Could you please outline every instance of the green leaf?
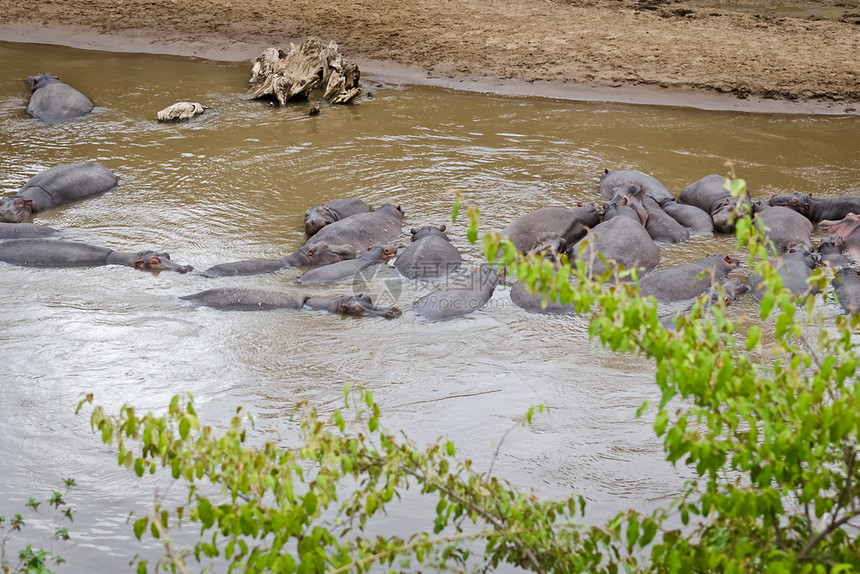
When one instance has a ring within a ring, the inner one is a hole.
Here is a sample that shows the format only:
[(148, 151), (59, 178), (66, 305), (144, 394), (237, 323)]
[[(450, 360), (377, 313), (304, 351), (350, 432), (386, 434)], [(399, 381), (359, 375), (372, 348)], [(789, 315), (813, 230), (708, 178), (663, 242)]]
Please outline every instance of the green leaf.
[(452, 223), (455, 222), (459, 213), (460, 204), (461, 200), (459, 196), (455, 198), (452, 209)]
[(137, 520), (134, 522), (133, 527), (135, 537), (139, 540), (141, 539), (142, 535), (146, 528), (148, 523), (148, 518), (145, 517)]
[(758, 325), (752, 325), (748, 330), (746, 338), (746, 350), (749, 352), (755, 347), (758, 342), (760, 338), (760, 329)]

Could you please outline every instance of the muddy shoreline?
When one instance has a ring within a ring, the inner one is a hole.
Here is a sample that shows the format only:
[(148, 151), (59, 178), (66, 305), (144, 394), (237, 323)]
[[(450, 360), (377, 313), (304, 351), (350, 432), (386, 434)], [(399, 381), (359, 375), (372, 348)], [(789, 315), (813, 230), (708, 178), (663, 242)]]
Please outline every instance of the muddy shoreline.
[[(254, 2), (209, 0), (191, 5), (181, 0), (131, 1), (118, 5), (99, 0), (49, 1), (30, 10), (9, 0), (0, 0), (0, 9), (10, 15), (0, 26), (0, 41), (42, 43), (97, 50), (167, 54), (227, 61), (252, 61), (266, 46), (286, 47), (311, 35), (338, 42), (342, 53), (358, 62), (366, 79), (390, 83), (427, 84), (449, 88), (508, 95), (690, 107), (706, 109), (767, 113), (860, 115), (860, 28), (844, 9), (840, 20), (811, 20), (714, 8), (715, 0), (702, 7), (641, 10), (618, 2), (545, 1), (539, 8), (554, 20), (536, 21), (522, 17), (536, 9), (508, 0), (492, 0), (481, 13), (486, 21), (470, 20), (465, 28), (451, 22), (451, 10), (475, 16), (481, 6), (469, 0), (450, 0), (436, 3), (414, 0), (402, 9), (368, 0), (350, 0), (333, 8), (344, 20), (304, 0), (270, 0), (267, 12)], [(582, 18), (597, 19), (613, 16), (612, 25), (581, 24)], [(359, 35), (356, 22), (345, 15), (350, 9), (360, 14), (364, 32)], [(568, 31), (571, 22), (580, 22), (578, 30)]]

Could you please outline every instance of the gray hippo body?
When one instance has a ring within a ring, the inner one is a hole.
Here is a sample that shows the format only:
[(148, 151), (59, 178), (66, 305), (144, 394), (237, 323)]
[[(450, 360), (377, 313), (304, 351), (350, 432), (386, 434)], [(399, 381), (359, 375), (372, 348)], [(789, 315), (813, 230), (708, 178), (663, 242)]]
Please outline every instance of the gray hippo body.
[(842, 248), (838, 244), (839, 238), (828, 238), (822, 240), (819, 244), (816, 251), (819, 255), (820, 263), (835, 268), (852, 265), (852, 261), (843, 254)]
[(607, 202), (603, 203), (603, 212), (602, 221), (606, 221), (619, 215), (636, 218), (644, 228), (647, 225), (648, 213), (644, 206), (645, 194), (641, 185), (625, 183), (620, 185), (615, 188), (613, 197)]
[(355, 249), (349, 245), (329, 245), (324, 242), (301, 246), (297, 251), (283, 258), (273, 259), (246, 260), (221, 264), (211, 267), (204, 272), (205, 275), (213, 277), (236, 276), (248, 276), (275, 272), (289, 267), (317, 266), (328, 265), (355, 258)]
[(51, 227), (42, 225), (27, 223), (16, 223), (0, 222), (0, 239), (47, 238), (57, 236), (60, 232)]
[(762, 202), (755, 202), (752, 207), (755, 214), (754, 221), (761, 232), (765, 234), (767, 240), (773, 243), (776, 255), (780, 255), (791, 249), (812, 251), (811, 234), (814, 226), (806, 217), (791, 209), (784, 207), (772, 207)]
[(640, 280), (640, 295), (645, 296), (654, 296), (659, 303), (668, 303), (687, 300), (697, 297), (719, 282), (732, 270), (738, 266), (740, 260), (726, 255), (711, 255), (701, 260), (690, 263), (676, 265), (663, 270), (647, 274)]
[(572, 314), (576, 313), (575, 306), (573, 303), (561, 304), (557, 299), (554, 301), (550, 299), (547, 303), (546, 307), (542, 307), (542, 295), (531, 293), (528, 291), (523, 281), (516, 281), (512, 287), (510, 293), (511, 300), (514, 304), (530, 313), (541, 314)]
[(500, 233), (504, 236), (509, 237), (517, 248), (524, 254), (533, 249), (538, 237), (548, 233), (556, 233), (562, 236), (569, 232), (573, 238), (578, 232), (582, 234), (571, 241), (576, 241), (592, 227), (600, 223), (600, 211), (592, 204), (569, 209), (557, 207), (545, 207), (521, 216), (506, 226)]
[(318, 284), (334, 282), (354, 278), (357, 274), (371, 266), (388, 260), (396, 255), (398, 245), (392, 244), (377, 245), (366, 251), (359, 256), (352, 260), (346, 260), (309, 270), (298, 279), (301, 284)]
[(91, 112), (94, 106), (86, 96), (74, 88), (62, 82), (56, 77), (49, 73), (28, 77), (27, 81), (31, 88), (31, 98), (26, 109), (27, 113), (43, 122), (51, 124), (77, 119)]
[(681, 243), (688, 240), (690, 236), (689, 230), (664, 211), (658, 203), (650, 197), (645, 196), (641, 202), (648, 215), (645, 226), (646, 230), (655, 242), (672, 243)]
[(613, 170), (605, 169), (603, 174), (601, 174), (599, 190), (601, 195), (606, 198), (612, 198), (615, 194), (615, 189), (619, 186), (625, 184), (638, 184), (642, 186), (644, 194), (658, 202), (668, 199), (674, 199), (674, 197), (662, 183), (654, 177), (638, 171), (628, 170)]
[(316, 206), (307, 210), (304, 219), (306, 235), (312, 236), (325, 226), (360, 213), (367, 213), (371, 211), (370, 207), (362, 200), (358, 199), (336, 199), (328, 201), (324, 206)]
[(673, 199), (667, 199), (661, 202), (658, 202), (663, 211), (687, 229), (690, 235), (710, 234), (714, 231), (713, 221), (709, 213), (697, 207), (690, 205), (682, 204)]
[(803, 215), (814, 223), (824, 220), (838, 220), (844, 218), (850, 213), (860, 213), (860, 197), (850, 196), (835, 198), (815, 198), (810, 194), (803, 194), (796, 192), (786, 195), (773, 195), (768, 202), (772, 206), (780, 206), (789, 208)]
[[(715, 230), (725, 233), (734, 233), (734, 211), (737, 200), (731, 196), (730, 192), (726, 185), (726, 177), (715, 174), (711, 174), (687, 186), (681, 193), (678, 199), (679, 203), (695, 206), (710, 214)], [(749, 203), (748, 197), (743, 199), (744, 203)]]
[(848, 253), (855, 262), (860, 262), (860, 215), (851, 212), (842, 219), (837, 221), (825, 220), (820, 222), (819, 227), (829, 232), (834, 239), (837, 246), (843, 251)]
[(414, 308), (418, 315), (430, 321), (442, 321), (462, 316), (473, 312), (485, 305), (491, 297), (495, 288), (502, 280), (496, 271), (490, 267), (483, 265), (478, 269), (474, 271), (464, 278), (459, 278), (431, 292), (415, 301)]
[(833, 286), (837, 297), (840, 304), (847, 313), (851, 314), (860, 312), (860, 270), (849, 268), (844, 268), (839, 270), (833, 281)]
[(325, 310), (333, 313), (357, 316), (376, 316), (388, 318), (394, 318), (401, 315), (401, 311), (395, 307), (382, 308), (374, 306), (370, 297), (365, 295), (354, 296), (348, 295), (331, 298), (314, 298), (306, 296), (251, 288), (216, 288), (179, 298), (197, 305), (228, 311), (261, 311), (287, 309), (299, 310), (305, 307), (318, 310)]
[[(713, 306), (718, 304), (721, 300), (726, 307), (736, 302), (741, 295), (749, 291), (749, 286), (736, 279), (724, 279), (718, 284), (711, 287), (699, 297), (707, 299), (702, 312), (709, 313)], [(672, 330), (676, 330), (678, 320), (681, 316), (689, 314), (695, 302), (692, 302), (685, 310), (678, 313), (671, 314), (660, 317), (660, 321), (664, 328)]]
[(100, 164), (87, 162), (83, 163), (60, 165), (43, 171), (32, 177), (16, 195), (0, 200), (0, 221), (16, 223), (24, 221), (33, 214), (45, 211), (66, 204), (102, 194), (114, 188), (117, 184), (118, 178), (112, 171)]
[[(807, 281), (817, 264), (815, 253), (805, 250), (788, 251), (778, 258), (773, 264), (776, 268), (783, 281), (783, 288), (795, 295), (801, 296), (818, 293), (816, 288), (811, 289)], [(752, 272), (749, 277), (749, 284), (756, 299), (760, 301), (766, 291), (761, 276)]]
[(360, 213), (325, 226), (310, 239), (308, 243), (324, 242), (330, 245), (352, 245), (357, 254), (363, 252), (374, 245), (394, 240), (401, 235), (404, 215), (400, 207), (393, 204), (384, 204), (374, 211), (367, 213)]
[(611, 269), (618, 263), (626, 269), (639, 268), (639, 276), (657, 266), (660, 259), (659, 248), (638, 220), (628, 216), (618, 216), (604, 221), (591, 230), (587, 235), (568, 250), (569, 260), (580, 259), (585, 262), (590, 274), (603, 274), (607, 269), (600, 255), (608, 261)]
[(428, 226), (411, 230), (412, 236), (411, 242), (397, 258), (394, 264), (395, 268), (407, 278), (423, 280), (443, 277), (460, 266), (462, 262), (462, 257), (459, 251), (445, 234), (446, 225), (440, 227)]
[(193, 270), (191, 266), (179, 265), (171, 261), (169, 254), (150, 251), (132, 252), (117, 252), (107, 248), (80, 243), (46, 239), (14, 239), (0, 243), (0, 260), (17, 266), (46, 267), (77, 267), (111, 265), (122, 265), (150, 271), (173, 271), (184, 273)]

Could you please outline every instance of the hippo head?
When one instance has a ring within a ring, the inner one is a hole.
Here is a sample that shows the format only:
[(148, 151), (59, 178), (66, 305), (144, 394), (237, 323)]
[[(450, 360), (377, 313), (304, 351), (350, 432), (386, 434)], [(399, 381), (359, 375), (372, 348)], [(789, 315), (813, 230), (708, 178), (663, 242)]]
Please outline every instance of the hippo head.
[(133, 262), (134, 269), (157, 271), (175, 271), (183, 274), (193, 270), (193, 266), (181, 265), (172, 262), (168, 253), (158, 253), (151, 251), (145, 251), (137, 254)]
[(541, 232), (536, 237), (534, 246), (528, 251), (527, 255), (540, 254), (554, 262), (558, 259), (559, 254), (563, 253), (566, 243), (565, 239), (558, 232)]
[(722, 261), (725, 266), (728, 270), (732, 270), (737, 268), (740, 262), (739, 258), (728, 255), (722, 255)]
[[(604, 220), (608, 211), (611, 217), (618, 214), (617, 210), (622, 207), (626, 207), (632, 209), (635, 213), (643, 227), (647, 224), (648, 215), (642, 203), (642, 199), (644, 195), (643, 187), (637, 183), (622, 183), (613, 190), (613, 196), (611, 200), (603, 204), (604, 212)], [(616, 213), (611, 213), (616, 210)]]
[(724, 233), (734, 233), (735, 223), (738, 218), (735, 209), (737, 202), (735, 198), (729, 196), (720, 199), (713, 203), (710, 209), (711, 216), (715, 229)]
[(326, 243), (316, 243), (304, 248), (307, 257), (310, 265), (320, 266), (335, 263), (344, 260), (349, 260), (354, 259), (356, 255), (355, 248), (351, 245), (330, 245)]
[(372, 316), (383, 317), (389, 319), (399, 317), (402, 313), (400, 309), (396, 307), (383, 308), (374, 306), (370, 295), (360, 294), (356, 296), (349, 295), (336, 298), (335, 312), (345, 315), (364, 316)]
[(723, 292), (723, 301), (727, 306), (737, 301), (738, 297), (749, 290), (749, 286), (736, 279), (727, 279), (720, 282)]
[(17, 196), (13, 196), (0, 200), (0, 222), (20, 223), (32, 216), (32, 200), (22, 198)]
[(768, 202), (770, 206), (778, 206), (790, 208), (806, 216), (808, 216), (812, 201), (812, 194), (802, 194), (798, 192), (794, 192), (788, 195), (773, 195)]
[(844, 241), (840, 237), (832, 235), (821, 240), (817, 249), (818, 253), (822, 255), (841, 254), (843, 250)]
[(305, 216), (305, 228), (307, 236), (312, 236), (325, 226), (335, 222), (338, 219), (328, 206), (316, 206), (307, 210)]
[(824, 220), (819, 223), (819, 227), (828, 232), (832, 235), (844, 240), (860, 227), (860, 215), (849, 213), (841, 220), (836, 221), (832, 220)]
[(398, 249), (405, 247), (401, 244), (389, 243), (391, 244), (384, 244), (380, 246), (382, 250), (382, 257), (385, 262), (392, 258), (396, 256)]
[(397, 217), (402, 221), (405, 216), (402, 209), (400, 205), (392, 204), (388, 203), (380, 206), (376, 211), (379, 212), (384, 212)]
[(446, 234), (445, 236), (446, 225), (444, 224), (438, 227), (430, 225), (418, 229), (414, 228), (410, 229), (412, 236), (412, 241), (415, 241), (424, 237), (431, 236), (431, 235), (444, 238), (450, 241)]
[(53, 74), (47, 73), (49, 74), (38, 74), (35, 76), (28, 77), (26, 81), (30, 85), (31, 89), (31, 93), (49, 84), (53, 83), (57, 83), (60, 81), (58, 77), (51, 75)]

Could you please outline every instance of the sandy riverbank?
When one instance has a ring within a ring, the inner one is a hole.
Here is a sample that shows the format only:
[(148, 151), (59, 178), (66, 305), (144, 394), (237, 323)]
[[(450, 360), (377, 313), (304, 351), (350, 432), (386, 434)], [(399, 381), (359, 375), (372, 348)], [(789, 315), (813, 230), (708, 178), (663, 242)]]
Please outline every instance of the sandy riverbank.
[(795, 1), (776, 13), (766, 0), (744, 1), (743, 11), (727, 0), (686, 0), (670, 3), (660, 0), (409, 0), (399, 3), (359, 0), (324, 3), (297, 0), (127, 0), (121, 3), (105, 0), (49, 0), (33, 5), (0, 0), (0, 40), (61, 44), (82, 48), (176, 54), (235, 61), (251, 60), (269, 45), (284, 47), (310, 36), (337, 41), (343, 54), (359, 62), (365, 75), (410, 83), (427, 83), (464, 89), (576, 99), (683, 105), (713, 109), (784, 112), (860, 114), (860, 6), (856, 0)]

